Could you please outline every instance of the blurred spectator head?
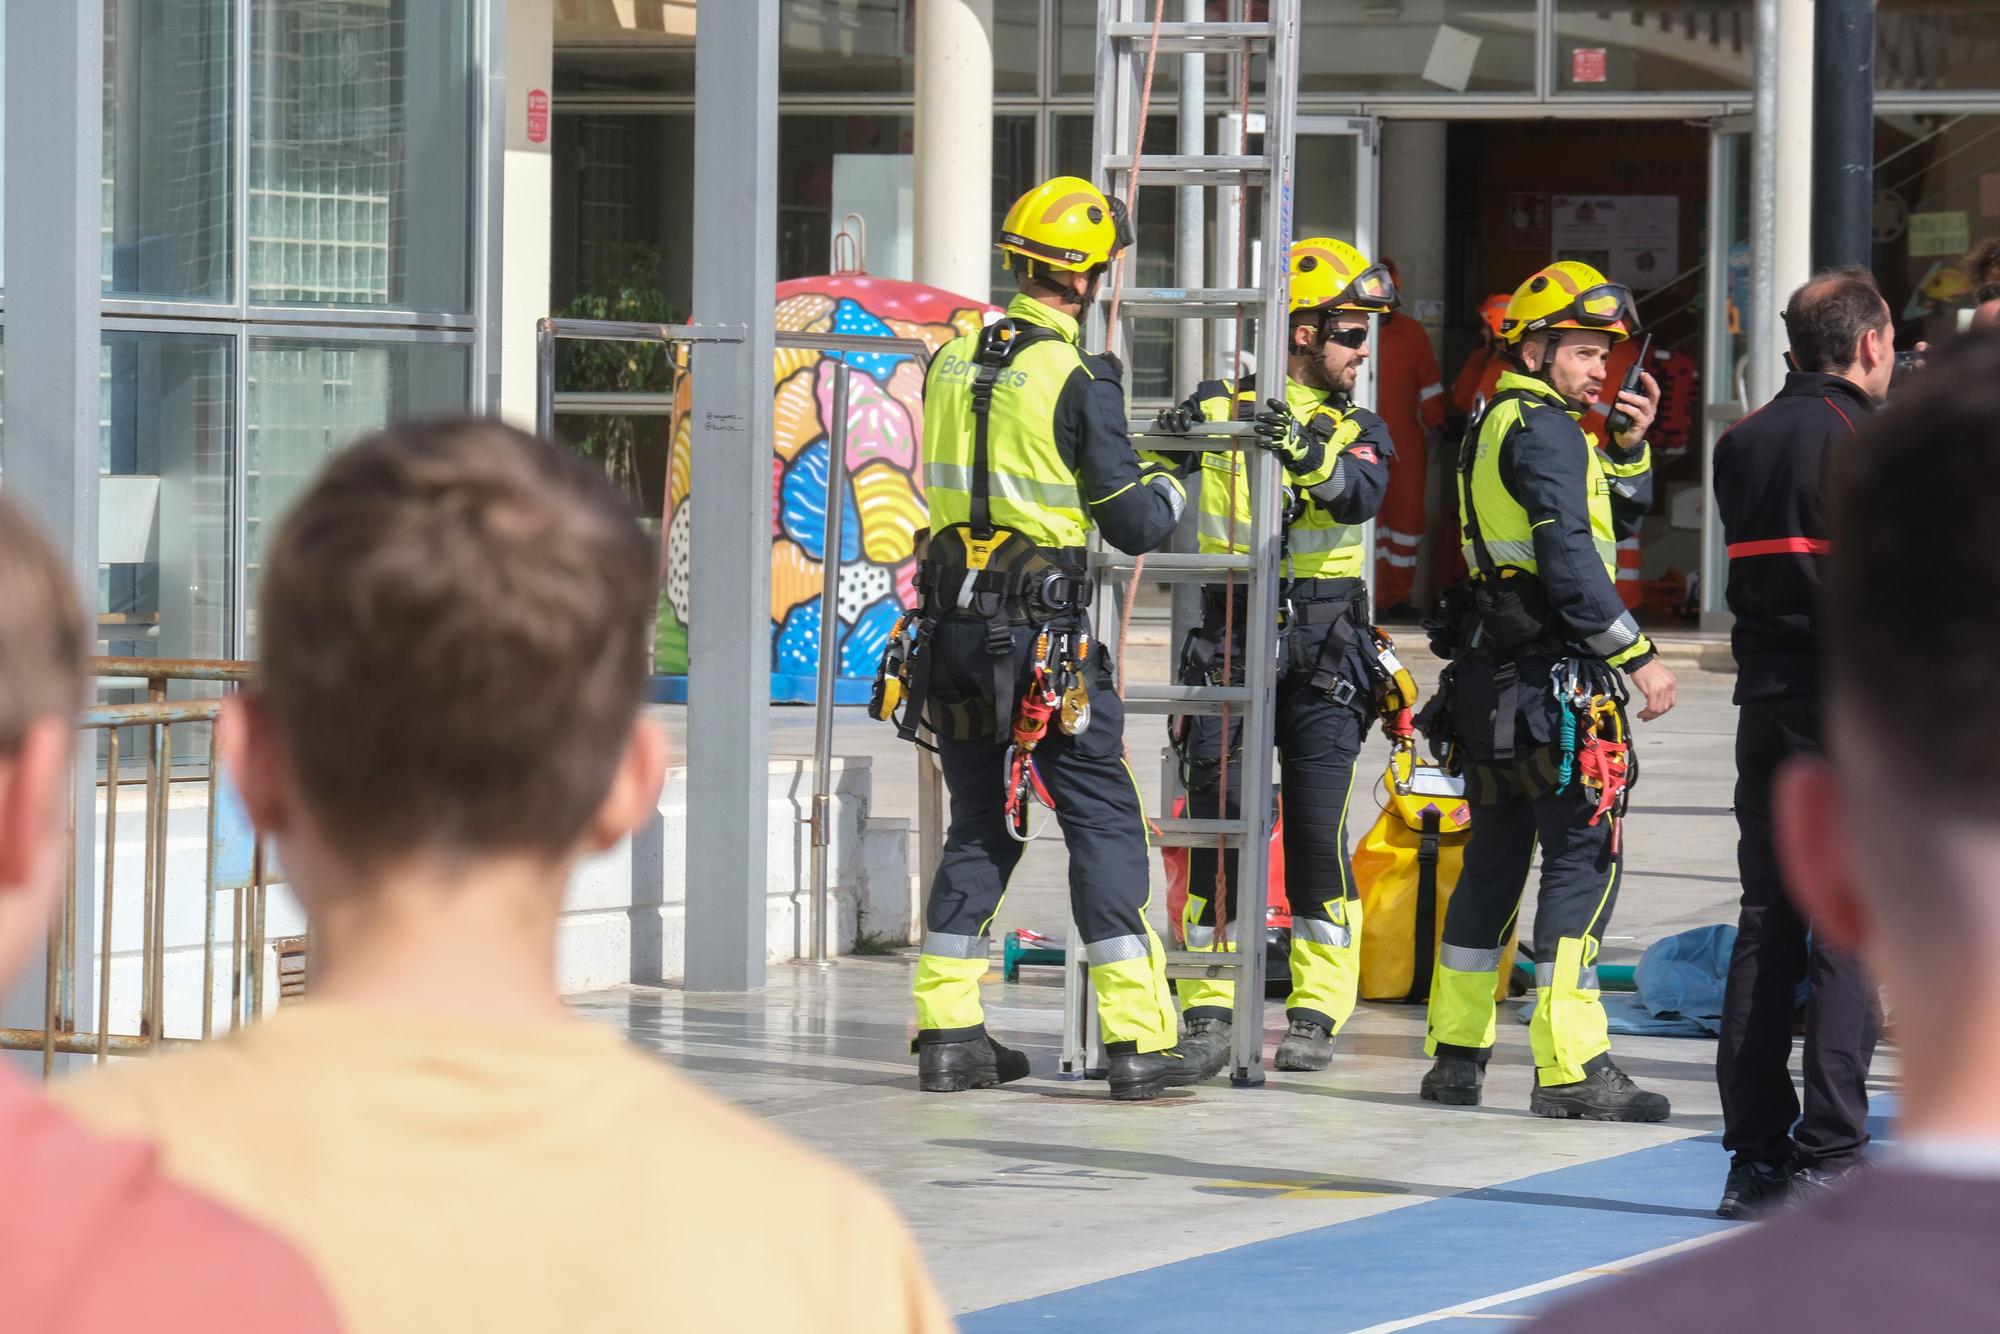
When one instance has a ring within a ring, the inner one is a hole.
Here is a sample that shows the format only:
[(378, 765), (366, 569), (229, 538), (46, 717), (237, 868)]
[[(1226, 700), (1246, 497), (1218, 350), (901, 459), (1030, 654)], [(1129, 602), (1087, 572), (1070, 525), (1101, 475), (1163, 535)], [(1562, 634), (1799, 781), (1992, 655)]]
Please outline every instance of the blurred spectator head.
[(2000, 526), (2000, 332), (1980, 331), (1947, 344), (1864, 428), (1834, 466), (1832, 546), (1827, 592), (1830, 632), (1828, 759), (1798, 761), (1780, 777), (1776, 811), (1789, 884), (1825, 941), (1860, 950), (1896, 1008), (1908, 1113), (1914, 1123), (1929, 1109), (1925, 1099), (1958, 1063), (1991, 1063), (2000, 1048), (1993, 1021), (2000, 1004), (1993, 960), (2000, 948), (2000, 702), (1991, 685), (2000, 654), (2000, 548), (1992, 539)]
[(656, 729), (636, 722), (646, 677), (656, 555), (627, 505), (595, 468), (572, 454), (493, 420), (449, 419), (391, 427), (337, 454), (285, 520), (267, 556), (260, 601), (258, 682), (225, 715), (224, 743), (259, 826), (276, 835), (295, 879), (305, 882), (312, 857), (351, 880), (408, 858), (451, 869), (505, 857), (555, 865), (614, 842), (652, 810), (665, 749)]
[(1975, 290), (1970, 326), (1976, 330), (2000, 326), (2000, 281), (1988, 281)]
[(1822, 270), (1793, 292), (1783, 314), (1795, 369), (1846, 377), (1879, 399), (1886, 393), (1894, 368), (1893, 317), (1871, 274), (1861, 267)]
[(70, 573), (29, 518), (12, 502), (0, 497), (0, 984), (9, 979), (46, 935), (49, 913), (67, 862), (68, 805), (66, 783), (77, 711), (83, 699), (88, 635)]
[(2000, 281), (2000, 237), (1986, 239), (1965, 257), (1960, 266), (1967, 279), (1977, 286)]

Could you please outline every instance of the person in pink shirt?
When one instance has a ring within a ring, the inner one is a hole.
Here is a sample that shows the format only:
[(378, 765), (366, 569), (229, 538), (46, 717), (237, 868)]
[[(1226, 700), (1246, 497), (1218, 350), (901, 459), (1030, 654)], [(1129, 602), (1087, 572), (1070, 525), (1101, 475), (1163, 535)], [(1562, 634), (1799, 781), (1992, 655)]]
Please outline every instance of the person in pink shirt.
[[(0, 1056), (0, 1331), (46, 1334), (93, 1334), (144, 1330), (160, 1334), (287, 1331), (291, 1334), (330, 1334), (341, 1327), (318, 1281), (289, 1246), (221, 1207), (164, 1179), (150, 1145), (88, 1133), (41, 1095), (22, 1073)], [(87, 629), (65, 568), (18, 506), (0, 498), (0, 993), (5, 991), (45, 939), (67, 860), (67, 792), (75, 714), (83, 698)]]

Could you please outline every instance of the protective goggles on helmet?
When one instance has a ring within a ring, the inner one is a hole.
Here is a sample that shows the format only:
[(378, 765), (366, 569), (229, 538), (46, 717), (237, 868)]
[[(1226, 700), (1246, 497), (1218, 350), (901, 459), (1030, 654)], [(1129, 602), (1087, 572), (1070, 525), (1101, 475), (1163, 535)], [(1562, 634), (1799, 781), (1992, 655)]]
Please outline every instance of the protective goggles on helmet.
[(1584, 290), (1566, 305), (1526, 324), (1522, 332), (1524, 336), (1558, 326), (1576, 327), (1589, 330), (1599, 329), (1614, 330), (1629, 336), (1638, 326), (1636, 307), (1630, 290), (1620, 284), (1604, 283)]
[(1351, 281), (1345, 289), (1328, 304), (1335, 307), (1350, 307), (1373, 311), (1390, 311), (1400, 304), (1399, 294), (1386, 266), (1378, 263), (1372, 265)]

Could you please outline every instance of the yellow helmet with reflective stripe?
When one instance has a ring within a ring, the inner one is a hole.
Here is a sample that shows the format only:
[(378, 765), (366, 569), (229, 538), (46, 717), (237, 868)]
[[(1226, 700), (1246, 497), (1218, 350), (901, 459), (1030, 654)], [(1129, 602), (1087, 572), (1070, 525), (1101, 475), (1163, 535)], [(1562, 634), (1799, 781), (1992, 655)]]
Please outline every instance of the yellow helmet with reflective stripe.
[(1614, 342), (1627, 338), (1639, 327), (1631, 290), (1609, 282), (1593, 266), (1577, 261), (1560, 261), (1544, 267), (1522, 284), (1509, 300), (1499, 333), (1505, 342), (1518, 345), (1525, 336), (1552, 330), (1573, 329), (1608, 333)]
[(1290, 251), (1290, 310), (1335, 310), (1377, 314), (1395, 309), (1401, 301), (1386, 266), (1373, 264), (1353, 246), (1332, 237), (1310, 237), (1295, 242)]
[(1074, 176), (1058, 176), (1032, 188), (1012, 205), (1003, 222), (996, 247), (1009, 255), (1004, 266), (1011, 268), (1014, 254), (1055, 269), (1082, 271), (1103, 265), (1132, 243), (1133, 236), (1122, 202), (1108, 197), (1092, 183)]

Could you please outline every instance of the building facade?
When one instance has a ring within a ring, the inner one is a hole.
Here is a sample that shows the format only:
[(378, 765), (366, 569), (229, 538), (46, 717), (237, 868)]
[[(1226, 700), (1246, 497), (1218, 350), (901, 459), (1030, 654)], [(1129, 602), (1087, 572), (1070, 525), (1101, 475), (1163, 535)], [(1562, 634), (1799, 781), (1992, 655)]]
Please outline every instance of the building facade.
[[(189, 657), (254, 657), (259, 556), (274, 522), (326, 455), (357, 434), (401, 416), (462, 409), (486, 401), (487, 321), (499, 307), (488, 273), (487, 221), (499, 182), (482, 95), (499, 48), (484, 0), (88, 0), (103, 5), (102, 234), (99, 529), (101, 646), (110, 653)], [(8, 171), (8, 191), (34, 190), (37, 182)], [(8, 327), (9, 340), (35, 335)]]

